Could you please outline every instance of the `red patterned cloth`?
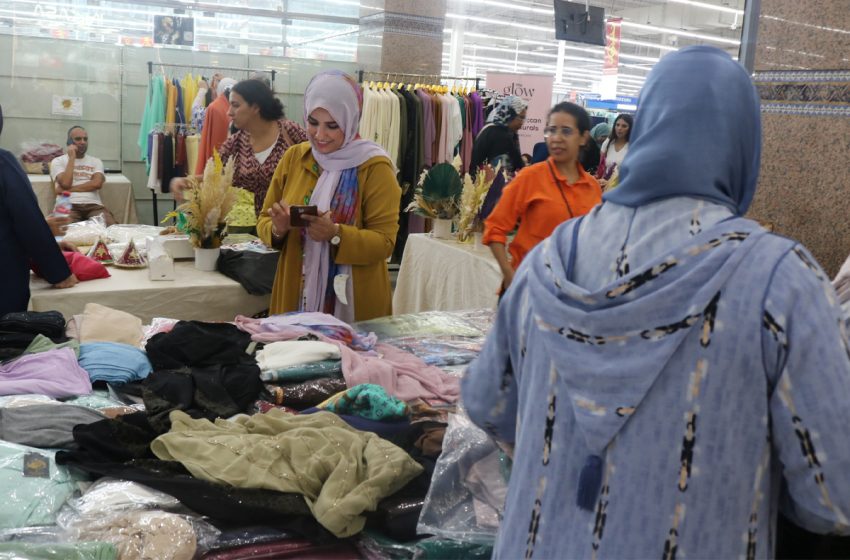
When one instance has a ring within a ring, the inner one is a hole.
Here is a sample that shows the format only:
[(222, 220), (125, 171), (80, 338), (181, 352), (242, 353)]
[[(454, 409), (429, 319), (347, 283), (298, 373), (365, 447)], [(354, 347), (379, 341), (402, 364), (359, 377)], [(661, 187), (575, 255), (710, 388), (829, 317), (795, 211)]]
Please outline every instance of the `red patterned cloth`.
[(259, 215), (273, 174), (286, 149), (290, 146), (307, 140), (306, 133), (302, 127), (291, 121), (283, 119), (277, 122), (281, 128), (281, 132), (271, 153), (262, 165), (256, 159), (250, 140), (250, 135), (243, 131), (236, 132), (223, 143), (220, 149), (220, 154), (225, 164), (231, 156), (237, 156), (233, 185), (254, 193), (255, 214)]

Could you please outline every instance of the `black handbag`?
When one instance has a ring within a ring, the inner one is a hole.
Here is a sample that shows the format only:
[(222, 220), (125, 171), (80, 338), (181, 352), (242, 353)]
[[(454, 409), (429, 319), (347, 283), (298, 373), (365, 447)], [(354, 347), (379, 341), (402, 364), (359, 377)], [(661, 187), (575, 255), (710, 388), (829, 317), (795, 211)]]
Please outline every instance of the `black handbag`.
[(244, 251), (222, 250), (217, 263), (218, 271), (241, 284), (250, 295), (266, 295), (271, 293), (277, 268), (280, 252), (262, 253), (254, 251)]

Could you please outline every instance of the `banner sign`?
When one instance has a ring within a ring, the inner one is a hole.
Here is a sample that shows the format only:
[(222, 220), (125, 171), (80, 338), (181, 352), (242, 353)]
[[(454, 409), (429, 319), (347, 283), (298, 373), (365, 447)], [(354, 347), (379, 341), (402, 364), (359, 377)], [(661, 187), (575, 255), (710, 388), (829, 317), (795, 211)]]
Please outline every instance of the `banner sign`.
[(618, 79), (617, 78), (618, 71), (622, 18), (612, 18), (606, 21), (605, 32), (605, 45), (603, 67), (600, 89), (602, 99), (612, 99), (616, 97)]
[(554, 79), (553, 75), (517, 74), (487, 72), (486, 79), (486, 87), (502, 95), (515, 95), (525, 100), (528, 104), (527, 114), (524, 124), (518, 132), (520, 143), (521, 152), (531, 154), (535, 143), (543, 142), (543, 130), (546, 125), (547, 116), (552, 104), (552, 95)]

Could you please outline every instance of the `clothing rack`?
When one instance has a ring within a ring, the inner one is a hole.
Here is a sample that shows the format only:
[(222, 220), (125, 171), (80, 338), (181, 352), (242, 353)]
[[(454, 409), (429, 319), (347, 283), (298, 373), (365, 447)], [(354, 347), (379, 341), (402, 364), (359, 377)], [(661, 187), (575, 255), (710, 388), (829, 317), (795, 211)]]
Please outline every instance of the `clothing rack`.
[(274, 91), (274, 84), (276, 75), (278, 71), (274, 69), (267, 70), (263, 69), (242, 68), (238, 67), (210, 66), (197, 65), (177, 64), (165, 63), (149, 61), (147, 62), (149, 75), (152, 75), (154, 66), (175, 68), (213, 70), (222, 70), (240, 72), (262, 72), (270, 74), (271, 89)]
[(480, 89), (481, 78), (477, 77), (461, 76), (451, 76), (422, 74), (383, 72), (365, 71), (361, 69), (358, 73), (358, 82), (362, 83), (364, 78), (381, 79), (388, 81), (392, 78), (407, 78), (424, 79), (419, 81), (431, 80), (438, 81), (442, 80), (453, 81), (474, 81), (476, 90)]
[[(149, 78), (149, 83), (154, 71), (154, 65), (163, 68), (175, 68), (205, 70), (241, 72), (251, 73), (262, 72), (270, 74), (270, 82), (272, 91), (274, 91), (274, 84), (276, 75), (278, 71), (274, 69), (267, 70), (263, 69), (258, 70), (250, 68), (231, 67), (219, 66), (209, 66), (189, 64), (177, 64), (149, 61), (147, 62)], [(158, 214), (158, 210), (157, 195), (155, 191), (152, 191), (152, 205), (154, 225), (159, 225)]]

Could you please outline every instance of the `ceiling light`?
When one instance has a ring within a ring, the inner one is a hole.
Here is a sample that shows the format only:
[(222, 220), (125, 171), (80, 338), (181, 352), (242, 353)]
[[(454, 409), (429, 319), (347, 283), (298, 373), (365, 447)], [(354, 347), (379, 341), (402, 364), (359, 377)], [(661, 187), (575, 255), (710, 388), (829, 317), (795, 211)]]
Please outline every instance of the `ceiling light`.
[(668, 2), (682, 4), (701, 8), (739, 15), (743, 15), (744, 11), (739, 9), (731, 8), (726, 6), (722, 6), (694, 0), (668, 0)]
[(622, 26), (632, 28), (671, 34), (681, 36), (694, 38), (738, 46), (740, 45), (740, 41), (717, 36), (680, 30), (673, 28), (641, 24), (623, 20), (621, 23)]

